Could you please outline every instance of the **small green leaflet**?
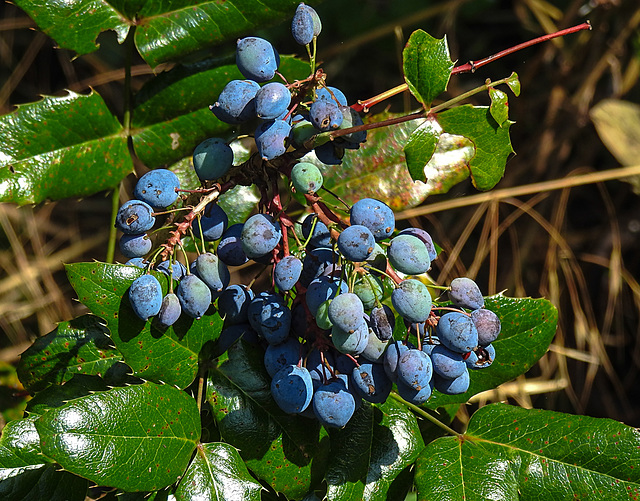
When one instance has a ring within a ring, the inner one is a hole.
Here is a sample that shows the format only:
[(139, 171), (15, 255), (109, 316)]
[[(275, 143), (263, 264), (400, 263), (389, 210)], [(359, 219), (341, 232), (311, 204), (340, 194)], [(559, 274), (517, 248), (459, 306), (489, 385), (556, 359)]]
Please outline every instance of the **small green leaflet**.
[(445, 91), (454, 65), (450, 57), (446, 38), (436, 39), (422, 30), (416, 30), (411, 35), (403, 51), (403, 70), (405, 79), (410, 91), (420, 103), (424, 105), (425, 109), (429, 108), (434, 98)]
[(507, 159), (513, 152), (509, 135), (509, 128), (512, 122), (507, 120), (500, 126), (492, 116), (489, 107), (475, 107), (471, 105), (465, 105), (447, 110), (438, 114), (437, 119), (444, 132), (463, 136), (470, 140), (475, 146), (475, 156), (468, 162), (473, 183), (477, 189), (484, 191), (491, 189), (497, 184), (504, 174)]

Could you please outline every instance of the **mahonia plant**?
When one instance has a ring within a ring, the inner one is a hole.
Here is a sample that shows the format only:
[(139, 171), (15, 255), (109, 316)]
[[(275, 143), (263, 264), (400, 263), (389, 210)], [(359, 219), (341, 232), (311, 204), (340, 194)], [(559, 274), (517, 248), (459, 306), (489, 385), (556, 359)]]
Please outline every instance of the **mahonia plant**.
[[(242, 20), (206, 2), (185, 10), (168, 2), (161, 14), (147, 6), (102, 4), (91, 12), (122, 37), (132, 37), (141, 55), (152, 67), (238, 35), (235, 64), (223, 66), (208, 62), (180, 66), (151, 80), (137, 95), (128, 122), (121, 126), (96, 92), (44, 98), (0, 119), (5, 152), (0, 170), (2, 200), (22, 204), (89, 194), (116, 186), (132, 169), (126, 140), (150, 170), (138, 178), (132, 197), (113, 215), (125, 264), (91, 262), (66, 265), (68, 277), (80, 300), (91, 313), (66, 322), (38, 340), (23, 354), (17, 371), (22, 384), (32, 395), (23, 418), (8, 422), (0, 438), (0, 495), (7, 500), (40, 499), (217, 499), (402, 499), (414, 487), (419, 499), (529, 499), (554, 489), (557, 498), (622, 499), (638, 491), (638, 431), (610, 420), (491, 404), (474, 413), (465, 431), (453, 430), (451, 423), (458, 407), (475, 395), (525, 373), (546, 351), (556, 330), (557, 311), (546, 299), (485, 296), (468, 276), (440, 286), (428, 274), (440, 250), (423, 227), (396, 228), (394, 211), (422, 202), (425, 194), (412, 187), (424, 185), (439, 153), (457, 150), (466, 175), (453, 168), (443, 177), (450, 185), (469, 176), (480, 191), (492, 188), (503, 175), (511, 148), (506, 86), (518, 96), (519, 84), (515, 74), (434, 106), (452, 75), (471, 71), (494, 58), (455, 67), (445, 43), (420, 30), (412, 34), (403, 52), (405, 84), (368, 100), (352, 103), (316, 63), (316, 46), (323, 24), (312, 6), (287, 2), (293, 38), (307, 51), (308, 61), (281, 56), (269, 41), (245, 33), (281, 16), (237, 2)], [(95, 31), (78, 25), (72, 38), (64, 20), (87, 17), (77, 2), (67, 2), (55, 13), (24, 0), (17, 2), (62, 46), (84, 53), (94, 50)], [(379, 187), (339, 183), (340, 179), (365, 175), (353, 165), (380, 151), (390, 156), (395, 148), (378, 149), (388, 134), (402, 143), (406, 177), (395, 176), (393, 197)], [(407, 116), (363, 117), (372, 105), (408, 88), (422, 108)], [(248, 284), (232, 283), (234, 268), (252, 262), (260, 274)], [(457, 105), (461, 100), (488, 91), (490, 106)], [(191, 26), (184, 38), (166, 23)], [(230, 28), (212, 34), (202, 21)], [(172, 99), (190, 90), (192, 99)], [(584, 24), (553, 36), (588, 28)]]

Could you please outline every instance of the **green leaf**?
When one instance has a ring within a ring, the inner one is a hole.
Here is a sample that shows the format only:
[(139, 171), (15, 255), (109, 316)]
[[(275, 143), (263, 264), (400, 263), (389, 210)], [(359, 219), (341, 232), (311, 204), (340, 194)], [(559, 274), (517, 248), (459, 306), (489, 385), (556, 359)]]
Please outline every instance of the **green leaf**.
[(40, 101), (20, 106), (15, 112), (0, 117), (0, 141), (3, 145), (3, 153), (0, 159), (0, 201), (17, 203), (21, 205), (65, 198), (86, 196), (115, 186), (134, 168), (127, 147), (127, 140), (118, 121), (110, 112), (99, 94), (92, 92), (87, 96), (68, 91), (68, 95), (61, 97), (46, 96)]
[(345, 501), (355, 499), (383, 501), (387, 499), (387, 493), (393, 481), (403, 470), (414, 462), (425, 445), (421, 435), (415, 415), (404, 406), (389, 398), (384, 404), (373, 406), (365, 404), (356, 413), (344, 429), (331, 431), (332, 457), (326, 476), (328, 500)]
[(55, 40), (60, 47), (72, 50), (80, 54), (84, 54), (95, 51), (99, 46), (95, 43), (97, 36), (104, 31), (111, 30), (116, 32), (119, 42), (123, 42), (128, 32), (131, 22), (125, 19), (110, 5), (106, 2), (98, 2), (91, 0), (48, 0), (44, 2), (37, 0), (16, 0), (15, 3), (29, 15), (43, 32)]
[(451, 188), (469, 177), (469, 162), (473, 156), (475, 150), (471, 142), (464, 137), (445, 133), (441, 133), (435, 151), (431, 159), (424, 167), (424, 175), (426, 178), (426, 188), (430, 195), (447, 193)]
[(4, 501), (85, 501), (89, 483), (84, 479), (65, 471), (59, 471), (57, 465), (49, 464), (32, 468), (28, 467), (9, 470), (0, 470), (0, 498)]
[(478, 190), (488, 190), (494, 187), (503, 176), (507, 159), (513, 151), (509, 135), (509, 128), (512, 122), (506, 121), (500, 126), (493, 118), (488, 107), (475, 107), (471, 105), (465, 105), (447, 110), (438, 114), (437, 119), (445, 132), (463, 136), (469, 139), (475, 145), (475, 154), (469, 165), (473, 183)]
[(488, 90), (491, 101), (490, 110), (491, 115), (496, 122), (501, 126), (507, 121), (509, 107), (508, 102), (508, 98), (506, 93), (498, 89), (491, 87)]
[(124, 368), (121, 355), (113, 346), (103, 320), (90, 315), (85, 315), (67, 322), (62, 322), (50, 333), (37, 339), (22, 355), (18, 368), (18, 374), (25, 387), (32, 392), (36, 392), (51, 384), (61, 384), (77, 374), (84, 374), (106, 376), (110, 372), (119, 372), (118, 368)]
[(59, 408), (48, 411), (35, 423), (40, 436), (43, 453), (57, 462), (65, 469), (90, 480), (99, 485), (110, 486), (132, 491), (147, 490), (152, 491), (172, 484), (180, 477), (186, 468), (200, 435), (200, 416), (195, 400), (184, 392), (171, 386), (147, 382), (143, 384), (118, 388), (76, 399)]
[(88, 485), (87, 481), (67, 472), (57, 471), (59, 467), (47, 464), (52, 461), (41, 453), (40, 438), (35, 426), (38, 415), (6, 423), (0, 437), (0, 499), (7, 501), (39, 501), (43, 499), (59, 501), (84, 501)]
[(414, 130), (404, 148), (407, 166), (412, 179), (426, 182), (425, 167), (432, 157), (435, 151), (441, 131), (440, 127), (431, 119), (426, 119), (423, 123)]
[(210, 500), (214, 501), (237, 500), (259, 501), (262, 486), (254, 480), (236, 449), (228, 444), (219, 442), (198, 445), (197, 453), (177, 488), (175, 496), (178, 501), (201, 501)]
[(555, 308), (548, 300), (527, 298), (509, 298), (502, 295), (497, 295), (485, 298), (485, 307), (495, 312), (501, 320), (502, 330), (497, 340), (492, 343), (496, 351), (496, 357), (491, 366), (485, 369), (470, 371), (471, 380), (469, 390), (461, 395), (445, 395), (435, 390), (432, 396), (424, 406), (433, 409), (449, 404), (466, 402), (475, 394), (494, 388), (501, 384), (527, 372), (546, 352), (555, 334), (558, 316)]
[(508, 79), (506, 83), (517, 98), (520, 94), (520, 82), (518, 76), (516, 72), (513, 72)]
[(30, 467), (42, 465), (51, 461), (41, 454), (40, 443), (40, 438), (35, 427), (36, 416), (12, 421), (8, 423), (3, 427), (0, 439), (0, 476), (4, 477), (6, 469), (10, 469)]
[[(406, 168), (403, 148), (411, 134), (417, 128), (417, 122), (411, 121), (394, 126), (369, 130), (366, 142), (362, 144), (358, 150), (346, 150), (342, 165), (326, 165), (316, 159), (315, 155), (310, 155), (304, 159), (314, 162), (320, 169), (324, 178), (324, 186), (351, 204), (362, 198), (370, 197), (382, 200), (395, 211), (418, 205), (428, 196), (428, 189), (424, 184), (413, 182)], [(373, 117), (367, 122), (376, 122), (395, 116), (388, 114), (381, 114)], [(340, 206), (339, 202), (327, 194), (327, 200)]]
[(416, 30), (411, 35), (403, 51), (403, 68), (405, 80), (408, 85), (410, 91), (425, 108), (429, 108), (434, 98), (445, 91), (454, 65), (449, 53), (446, 37), (439, 39), (434, 38), (423, 30)]
[(491, 499), (506, 499), (533, 500), (542, 497), (554, 500), (574, 499), (615, 501), (633, 499), (640, 491), (640, 431), (612, 420), (572, 415), (549, 411), (523, 409), (502, 404), (484, 406), (472, 416), (466, 433), (460, 437), (439, 438), (427, 446), (416, 462), (415, 482), (418, 489), (418, 499), (432, 501), (465, 499), (469, 501)]
[[(128, 289), (132, 282), (146, 272), (138, 268), (116, 264), (96, 263), (73, 263), (66, 266), (68, 277), (80, 300), (96, 315), (105, 319), (113, 342), (122, 355), (124, 360), (134, 371), (136, 376), (185, 388), (195, 379), (200, 351), (206, 342), (216, 340), (223, 323), (214, 307), (209, 312), (200, 319), (195, 320), (183, 315), (173, 326), (166, 328), (156, 325), (152, 320), (145, 322), (139, 319), (132, 310), (128, 298)], [(160, 280), (165, 294), (169, 278), (157, 272), (156, 277)]]
[[(235, 64), (220, 66), (220, 60), (210, 60), (187, 66), (179, 66), (158, 76), (145, 85), (138, 94), (135, 108), (133, 112), (133, 143), (137, 155), (148, 167), (152, 168), (176, 162), (185, 157), (191, 156), (195, 147), (209, 137), (226, 136), (231, 133), (233, 126), (220, 121), (210, 111), (209, 106), (213, 104), (224, 87), (231, 79), (244, 79)], [(282, 56), (280, 70), (290, 81), (308, 77), (309, 67), (307, 63), (289, 56)], [(253, 133), (256, 125), (251, 123), (246, 133)]]
[[(187, 54), (209, 48), (228, 40), (233, 40), (267, 27), (292, 16), (300, 0), (272, 0), (261, 2), (245, 0), (228, 0), (224, 2), (193, 0), (172, 0), (165, 2), (147, 2), (138, 15), (145, 19), (137, 29), (135, 38), (138, 49), (148, 63), (153, 67), (162, 62), (178, 60)], [(317, 4), (317, 0), (306, 3)]]
[(270, 379), (264, 368), (264, 351), (241, 340), (230, 347), (226, 358), (217, 368), (210, 370), (207, 386), (207, 399), (223, 440), (237, 448), (246, 464), (256, 477), (269, 485), (277, 492), (283, 493), (290, 499), (299, 499), (320, 481), (325, 471), (329, 449), (329, 440), (326, 432), (316, 420), (285, 414), (277, 407), (270, 394)]
[(236, 0), (223, 2), (195, 0), (169, 0), (162, 2), (119, 0), (96, 2), (92, 0), (54, 0), (45, 2), (33, 0), (17, 0), (16, 4), (29, 14), (41, 30), (54, 39), (62, 47), (84, 54), (97, 50), (96, 38), (103, 31), (114, 30), (120, 42), (124, 40), (132, 27), (136, 26), (135, 43), (139, 52), (148, 64), (154, 67), (163, 62), (181, 60), (187, 55), (197, 53), (276, 23), (294, 13), (299, 0), (273, 0), (258, 3), (247, 0)]
[(61, 407), (71, 400), (89, 395), (94, 392), (105, 391), (110, 388), (103, 379), (97, 376), (77, 374), (73, 376), (70, 380), (61, 385), (51, 385), (40, 391), (28, 402), (26, 411), (32, 416), (41, 416), (51, 409)]

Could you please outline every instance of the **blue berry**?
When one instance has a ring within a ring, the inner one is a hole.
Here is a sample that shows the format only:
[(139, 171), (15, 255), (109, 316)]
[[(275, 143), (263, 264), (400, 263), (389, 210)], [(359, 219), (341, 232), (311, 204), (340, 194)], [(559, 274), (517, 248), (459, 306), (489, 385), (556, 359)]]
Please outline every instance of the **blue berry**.
[(292, 20), (291, 29), (293, 37), (298, 44), (303, 45), (307, 45), (316, 37), (320, 34), (322, 26), (320, 19), (317, 13), (313, 8), (302, 3), (300, 3), (297, 8)]
[(367, 227), (372, 233), (377, 242), (391, 236), (395, 228), (395, 215), (389, 206), (379, 200), (368, 198), (363, 198), (352, 205), (350, 212), (350, 218), (351, 224), (362, 225)]
[(430, 267), (430, 260), (428, 250), (421, 240), (411, 235), (398, 235), (391, 240), (387, 253), (390, 263), (396, 270), (408, 275), (418, 275), (426, 272)]
[(128, 294), (129, 301), (136, 315), (142, 320), (146, 321), (149, 317), (157, 315), (161, 308), (163, 296), (161, 286), (159, 282), (153, 275), (146, 274), (134, 280), (129, 289)]
[(199, 220), (193, 223), (193, 229), (195, 236), (205, 241), (215, 241), (220, 239), (227, 227), (228, 221), (228, 217), (224, 210), (217, 204), (212, 202), (206, 206)]
[(271, 393), (278, 406), (285, 412), (291, 414), (303, 412), (310, 405), (313, 395), (313, 384), (310, 373), (306, 368), (293, 365), (289, 365), (279, 370), (274, 376), (271, 383)]
[(224, 319), (226, 325), (245, 323), (248, 321), (247, 311), (250, 301), (254, 298), (254, 294), (252, 290), (243, 285), (229, 285), (221, 294), (218, 299), (217, 305), (220, 314)]
[(478, 344), (478, 335), (477, 330), (470, 317), (464, 313), (458, 312), (448, 312), (439, 319), (436, 330), (440, 342), (451, 350), (460, 353), (466, 353), (472, 351)]
[(162, 299), (161, 307), (156, 318), (162, 326), (171, 326), (177, 321), (181, 313), (181, 306), (178, 298), (175, 293), (169, 293)]
[[(260, 87), (255, 81), (249, 80), (232, 80), (226, 85), (216, 101), (210, 108), (213, 114), (220, 120), (229, 124), (238, 124), (249, 120), (255, 117), (255, 96)], [(209, 176), (205, 169), (203, 169), (203, 174)], [(226, 165), (225, 161), (222, 165)]]
[(216, 251), (218, 256), (223, 262), (229, 266), (239, 266), (247, 262), (248, 259), (243, 249), (241, 239), (241, 235), (244, 225), (240, 222), (229, 227), (223, 234), (221, 238)]
[(252, 259), (269, 254), (278, 244), (282, 236), (282, 232), (279, 223), (275, 221), (271, 215), (267, 214), (255, 214), (246, 221), (242, 229), (241, 236), (242, 248), (246, 256)]
[(469, 278), (465, 277), (462, 277), (452, 280), (448, 294), (451, 301), (457, 306), (474, 310), (484, 307), (484, 299), (480, 290), (476, 282)]
[(193, 155), (193, 166), (198, 177), (201, 181), (218, 179), (226, 175), (232, 166), (234, 157), (232, 148), (223, 140), (219, 138), (209, 138), (199, 144), (195, 149)]
[(291, 130), (291, 126), (287, 121), (277, 119), (266, 121), (259, 125), (255, 132), (254, 138), (258, 152), (263, 160), (271, 160), (285, 154), (288, 144), (288, 140)]
[(176, 294), (180, 302), (183, 311), (188, 315), (193, 318), (199, 319), (206, 313), (212, 301), (211, 290), (202, 280), (195, 275), (191, 274), (183, 277), (180, 281), (176, 290)]
[(274, 266), (274, 284), (282, 291), (287, 291), (292, 289), (299, 279), (302, 271), (302, 261), (295, 256), (291, 255), (285, 257)]
[(352, 225), (342, 231), (338, 238), (337, 243), (339, 249), (346, 259), (355, 262), (360, 262), (365, 260), (372, 252), (374, 248), (375, 240), (373, 235), (369, 229), (361, 225)]
[(212, 297), (216, 297), (228, 286), (230, 279), (230, 274), (226, 265), (213, 253), (207, 252), (198, 256), (195, 262), (196, 275), (211, 289)]
[(355, 400), (352, 394), (348, 390), (343, 381), (339, 380), (335, 380), (320, 386), (316, 391), (313, 397), (313, 407), (314, 413), (323, 426), (342, 428), (346, 425), (351, 418), (355, 410)]
[(125, 234), (121, 236), (119, 244), (121, 253), (126, 257), (129, 258), (143, 257), (151, 251), (152, 246), (152, 242), (145, 233), (140, 234)]
[(129, 200), (122, 205), (117, 212), (115, 226), (125, 234), (138, 234), (143, 233), (151, 229), (155, 223), (155, 218), (153, 215), (153, 208), (145, 202), (138, 200)]
[(316, 90), (316, 100), (323, 100), (332, 101), (337, 104), (341, 106), (347, 106), (348, 102), (346, 97), (343, 92), (335, 87), (329, 86), (327, 87), (321, 87)]
[(432, 303), (432, 299), (426, 286), (420, 281), (413, 279), (408, 279), (402, 281), (393, 292), (391, 297), (392, 303), (397, 312), (406, 320), (411, 323), (420, 323), (426, 321), (430, 314)]
[(437, 253), (436, 248), (433, 242), (432, 238), (429, 233), (422, 229), (413, 227), (402, 230), (397, 235), (411, 235), (420, 239), (425, 245), (429, 254), (430, 261), (434, 261), (437, 257)]
[(485, 346), (489, 345), (496, 340), (501, 331), (501, 323), (499, 318), (493, 311), (482, 308), (471, 311), (471, 319), (475, 326), (478, 333), (478, 346)]
[(278, 68), (280, 60), (277, 52), (273, 47), (271, 43), (264, 39), (257, 37), (248, 37), (238, 40), (236, 50), (236, 63), (240, 71), (245, 77), (258, 82), (265, 82), (273, 78)]
[(134, 191), (134, 195), (136, 199), (143, 201), (155, 208), (165, 208), (174, 203), (178, 196), (176, 190), (180, 188), (180, 183), (178, 178), (175, 173), (167, 169), (155, 169), (144, 174), (137, 182)]
[(352, 372), (352, 380), (355, 388), (362, 398), (372, 403), (382, 403), (386, 400), (390, 393), (392, 388), (392, 383), (386, 374), (382, 366), (378, 364), (366, 363), (362, 363), (359, 367), (355, 367)]
[(312, 124), (321, 131), (329, 131), (339, 128), (343, 120), (343, 114), (336, 102), (320, 99), (313, 102), (309, 110), (309, 117)]
[(330, 233), (328, 227), (323, 222), (319, 220), (316, 214), (309, 214), (304, 220), (302, 224), (302, 232), (305, 239), (309, 238), (309, 245), (312, 248), (325, 247), (329, 247), (331, 243)]
[(267, 120), (270, 119), (275, 119), (287, 112), (291, 99), (291, 94), (288, 88), (280, 82), (271, 82), (266, 84), (256, 93), (255, 102), (256, 115), (260, 118)]
[(433, 347), (430, 354), (434, 372), (446, 378), (454, 379), (460, 376), (466, 369), (466, 364), (461, 354), (450, 350), (442, 345), (433, 345)]

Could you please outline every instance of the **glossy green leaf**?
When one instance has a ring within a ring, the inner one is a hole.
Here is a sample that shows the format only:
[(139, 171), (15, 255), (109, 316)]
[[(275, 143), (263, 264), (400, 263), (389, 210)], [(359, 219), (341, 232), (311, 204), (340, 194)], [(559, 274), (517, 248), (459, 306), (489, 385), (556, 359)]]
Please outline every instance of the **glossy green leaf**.
[(405, 79), (411, 93), (428, 109), (434, 98), (445, 91), (454, 65), (450, 57), (446, 38), (436, 39), (422, 30), (416, 30), (411, 35), (403, 51), (403, 70)]
[(100, 95), (94, 92), (88, 95), (77, 94), (69, 91), (67, 95), (60, 97), (45, 96), (40, 101), (20, 106), (15, 112), (0, 117), (0, 141), (3, 146), (0, 162), (0, 201), (17, 203), (21, 205), (41, 202), (45, 200), (86, 196), (115, 186), (134, 168), (127, 148), (127, 140), (119, 123), (106, 106)]
[(513, 72), (508, 79), (506, 83), (517, 98), (520, 94), (521, 89), (520, 85), (520, 82), (518, 76), (516, 72)]
[(496, 351), (496, 357), (491, 366), (485, 369), (470, 371), (471, 380), (469, 390), (461, 395), (445, 395), (435, 390), (425, 406), (432, 409), (448, 404), (465, 402), (475, 394), (494, 388), (501, 384), (527, 372), (546, 352), (556, 332), (558, 314), (554, 306), (547, 299), (511, 298), (500, 295), (485, 298), (485, 307), (495, 312), (501, 320), (502, 330), (497, 340), (492, 343)]
[[(231, 133), (233, 126), (220, 121), (210, 111), (209, 106), (213, 104), (224, 87), (231, 80), (244, 78), (234, 64), (219, 66), (219, 60), (210, 60), (189, 66), (179, 66), (158, 76), (140, 90), (133, 114), (133, 144), (139, 158), (150, 168), (172, 163), (191, 155), (198, 144), (209, 137), (225, 137)], [(289, 56), (282, 56), (280, 70), (290, 81), (308, 77), (309, 64)], [(245, 132), (252, 134), (255, 129), (256, 124), (248, 124)]]
[(104, 376), (111, 372), (118, 372), (118, 366), (123, 367), (121, 354), (114, 348), (103, 320), (90, 315), (85, 315), (69, 321), (61, 323), (50, 333), (37, 339), (22, 355), (18, 368), (18, 374), (25, 387), (32, 392), (38, 391), (50, 384), (61, 384), (77, 374), (84, 374)]
[(256, 477), (269, 485), (277, 492), (284, 494), (290, 499), (300, 499), (321, 480), (326, 468), (329, 449), (329, 440), (326, 432), (316, 420), (303, 417), (284, 414), (273, 401), (270, 391), (270, 379), (264, 368), (264, 351), (258, 347), (241, 341), (234, 344), (227, 352), (228, 357), (216, 368), (210, 371), (207, 386), (207, 400), (210, 405), (222, 439), (237, 448), (246, 464)]
[(431, 119), (427, 119), (411, 133), (408, 141), (404, 147), (404, 152), (408, 169), (412, 179), (426, 182), (425, 167), (432, 157), (435, 151), (441, 131), (440, 127)]
[(0, 498), (4, 501), (85, 501), (88, 488), (88, 480), (65, 471), (60, 471), (58, 466), (50, 464), (33, 467), (28, 467), (6, 470), (0, 469)]
[(117, 487), (127, 491), (154, 490), (170, 485), (178, 479), (187, 467), (200, 435), (200, 416), (195, 400), (186, 393), (171, 386), (147, 382), (140, 385), (117, 388), (73, 400), (59, 408), (48, 411), (36, 421), (36, 427), (40, 436), (43, 453), (54, 460), (67, 470), (101, 485)]
[[(169, 0), (165, 2), (147, 2), (138, 15), (145, 19), (137, 29), (135, 38), (138, 49), (148, 63), (153, 67), (162, 62), (179, 60), (184, 55), (212, 47), (228, 40), (234, 40), (241, 36), (245, 36), (283, 20), (292, 18), (299, 0), (269, 0), (258, 2), (247, 0), (228, 0), (224, 2), (195, 0)], [(319, 3), (313, 0), (307, 4)]]
[(292, 16), (299, 0), (272, 0), (261, 2), (246, 0), (228, 0), (224, 2), (196, 0), (169, 0), (161, 2), (134, 0), (116, 0), (98, 2), (91, 0), (55, 0), (44, 2), (37, 0), (17, 0), (16, 4), (29, 14), (41, 30), (53, 38), (59, 46), (84, 55), (97, 49), (96, 39), (102, 31), (114, 30), (122, 43), (132, 27), (136, 26), (135, 43), (142, 56), (153, 68), (162, 62), (179, 61), (187, 55), (204, 51), (223, 42), (236, 39)]
[(388, 491), (393, 481), (403, 470), (414, 462), (425, 445), (414, 414), (403, 405), (389, 398), (384, 404), (373, 406), (365, 404), (356, 413), (344, 429), (331, 432), (332, 455), (325, 479), (328, 485), (327, 498), (332, 501), (363, 500), (386, 500)]
[(501, 126), (507, 121), (509, 108), (507, 93), (495, 88), (491, 87), (488, 90), (491, 102), (490, 107), (490, 113), (494, 120)]
[(640, 494), (640, 431), (612, 420), (572, 415), (549, 411), (523, 409), (502, 404), (484, 406), (472, 416), (466, 433), (460, 437), (439, 438), (428, 445), (417, 460), (415, 479), (419, 500), (444, 501), (464, 499), (470, 501), (492, 499), (525, 501), (538, 499), (561, 500), (571, 499), (612, 501), (634, 499)]
[(41, 416), (51, 409), (61, 407), (71, 400), (89, 395), (94, 392), (105, 391), (109, 390), (109, 386), (101, 377), (78, 374), (73, 376), (70, 380), (61, 385), (51, 385), (36, 393), (34, 397), (29, 401), (26, 410), (30, 416)]
[(188, 469), (178, 485), (175, 495), (177, 501), (218, 501), (235, 500), (260, 501), (260, 493), (263, 488), (250, 474), (238, 451), (227, 443), (218, 442), (198, 445), (197, 452)]
[(119, 42), (123, 42), (132, 23), (127, 20), (108, 3), (103, 1), (99, 2), (92, 0), (49, 0), (45, 1), (37, 0), (16, 0), (15, 3), (26, 12), (34, 21), (40, 30), (55, 40), (60, 47), (72, 50), (80, 54), (84, 54), (95, 51), (98, 47), (96, 39), (100, 33), (109, 30), (115, 31), (118, 37)]
[(500, 126), (492, 117), (488, 107), (476, 107), (469, 105), (463, 105), (437, 114), (437, 120), (445, 132), (466, 137), (474, 144), (475, 154), (469, 165), (472, 182), (478, 190), (489, 190), (497, 184), (504, 174), (507, 159), (513, 151), (509, 135), (509, 128), (512, 122), (506, 121)]
[(0, 439), (0, 476), (4, 477), (7, 469), (26, 468), (42, 465), (51, 461), (41, 454), (40, 443), (40, 438), (35, 427), (35, 422), (37, 416), (12, 421), (8, 423), (3, 427)]
[[(133, 280), (144, 274), (143, 270), (130, 266), (100, 263), (73, 263), (66, 267), (68, 277), (78, 296), (79, 300), (89, 308), (91, 312), (105, 320), (113, 342), (122, 355), (124, 362), (132, 368), (136, 376), (185, 388), (195, 379), (200, 351), (206, 342), (216, 340), (222, 325), (222, 321), (213, 306), (201, 319), (196, 320), (183, 315), (173, 326), (166, 328), (156, 325), (152, 320), (145, 322), (138, 318), (129, 304), (128, 289)], [(165, 294), (169, 278), (159, 273), (156, 275), (163, 287)]]

